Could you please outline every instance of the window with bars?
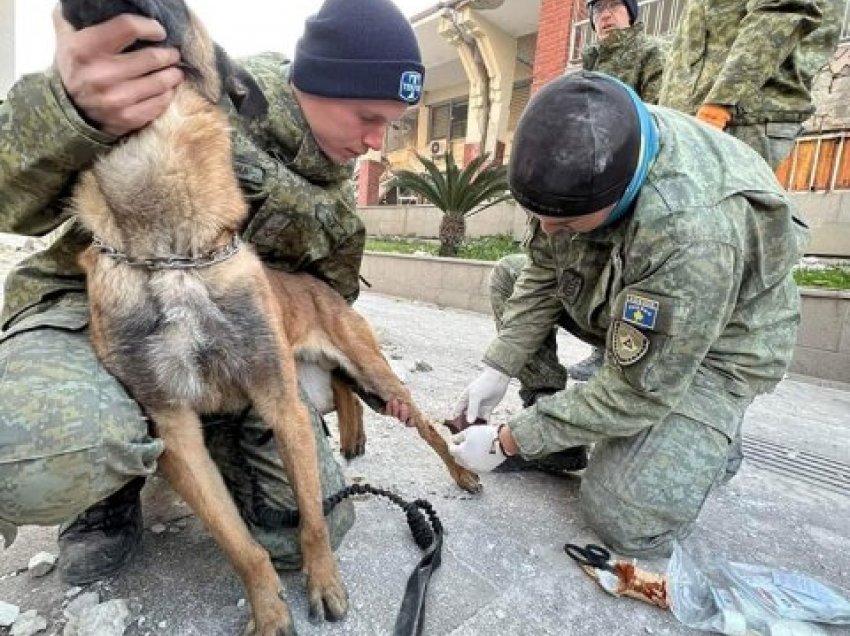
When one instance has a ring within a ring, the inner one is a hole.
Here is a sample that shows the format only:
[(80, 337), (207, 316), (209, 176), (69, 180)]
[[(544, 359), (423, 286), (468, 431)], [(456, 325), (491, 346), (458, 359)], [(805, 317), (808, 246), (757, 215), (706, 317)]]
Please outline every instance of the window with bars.
[(532, 81), (529, 79), (514, 84), (511, 98), (508, 126), (509, 131), (515, 130), (520, 117), (530, 99)]
[(450, 140), (466, 138), (466, 132), (468, 112), (468, 101), (466, 97), (461, 100), (455, 100), (430, 107), (429, 140), (449, 139)]

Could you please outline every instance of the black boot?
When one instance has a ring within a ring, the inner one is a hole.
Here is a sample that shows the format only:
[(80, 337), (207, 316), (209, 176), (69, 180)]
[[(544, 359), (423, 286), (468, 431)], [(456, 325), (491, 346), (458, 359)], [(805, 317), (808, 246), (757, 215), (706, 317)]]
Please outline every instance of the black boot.
[[(579, 471), (587, 468), (588, 458), (588, 446), (576, 446), (559, 451), (535, 460), (526, 460), (518, 455), (508, 457), (504, 462), (494, 469), (494, 473), (508, 473), (535, 470), (555, 474)], [(528, 408), (536, 403), (538, 398), (555, 394), (555, 389), (539, 389), (534, 391), (529, 391), (523, 398), (523, 408)]]
[(588, 357), (573, 365), (568, 368), (568, 373), (569, 377), (577, 381), (588, 381), (601, 367), (604, 361), (605, 353), (604, 348), (598, 347), (594, 347)]
[(135, 556), (141, 543), (143, 529), (140, 494), (144, 481), (144, 477), (137, 477), (113, 494), (88, 509), (71, 522), (60, 526), (58, 541), (59, 547), (58, 567), (62, 580), (68, 585), (85, 585), (116, 573)]

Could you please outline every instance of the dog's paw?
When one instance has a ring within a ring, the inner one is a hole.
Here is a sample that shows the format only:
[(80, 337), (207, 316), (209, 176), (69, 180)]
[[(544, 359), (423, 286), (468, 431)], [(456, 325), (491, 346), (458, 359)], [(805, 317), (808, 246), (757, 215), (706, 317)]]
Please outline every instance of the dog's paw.
[(362, 456), (365, 454), (366, 443), (365, 439), (359, 441), (354, 444), (349, 448), (341, 448), (341, 452), (343, 456), (346, 460), (351, 460), (357, 457)]
[(248, 624), (243, 632), (243, 636), (298, 636), (288, 608), (282, 597), (260, 608), (254, 608), (252, 617)]
[(335, 573), (327, 582), (320, 583), (312, 578), (308, 578), (308, 590), (309, 618), (311, 622), (316, 623), (324, 621), (337, 621), (343, 619), (348, 611), (349, 604), (347, 591), (341, 577)]
[(481, 491), (482, 487), (479, 476), (475, 473), (459, 466), (456, 466), (451, 472), (454, 479), (459, 486), (466, 491), (472, 493), (477, 493)]

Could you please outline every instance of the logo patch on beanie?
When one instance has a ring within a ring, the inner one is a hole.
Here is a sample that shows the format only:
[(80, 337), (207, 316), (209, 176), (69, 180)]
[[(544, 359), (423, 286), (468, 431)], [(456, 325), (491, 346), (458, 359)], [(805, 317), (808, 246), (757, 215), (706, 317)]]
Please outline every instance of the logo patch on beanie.
[(422, 84), (422, 74), (417, 71), (406, 71), (402, 73), (400, 81), (399, 96), (403, 101), (413, 104), (419, 102), (421, 96)]

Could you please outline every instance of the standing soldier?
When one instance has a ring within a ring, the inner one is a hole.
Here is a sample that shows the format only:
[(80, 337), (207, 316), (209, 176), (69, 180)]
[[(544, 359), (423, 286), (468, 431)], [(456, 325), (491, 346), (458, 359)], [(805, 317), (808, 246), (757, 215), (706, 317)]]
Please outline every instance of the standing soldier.
[(603, 72), (619, 79), (630, 86), (645, 103), (657, 103), (665, 63), (666, 53), (663, 41), (659, 38), (647, 35), (643, 23), (637, 21), (639, 8), (636, 0), (588, 0), (587, 4), (590, 18), (590, 23), (597, 36), (597, 41), (585, 47), (582, 58), (584, 70)]
[(838, 0), (689, 0), (681, 18), (671, 48), (658, 103), (694, 115), (704, 122), (725, 131), (750, 145), (775, 169), (790, 152), (805, 120), (815, 111), (810, 90), (814, 75), (829, 62), (838, 42), (840, 26)]

